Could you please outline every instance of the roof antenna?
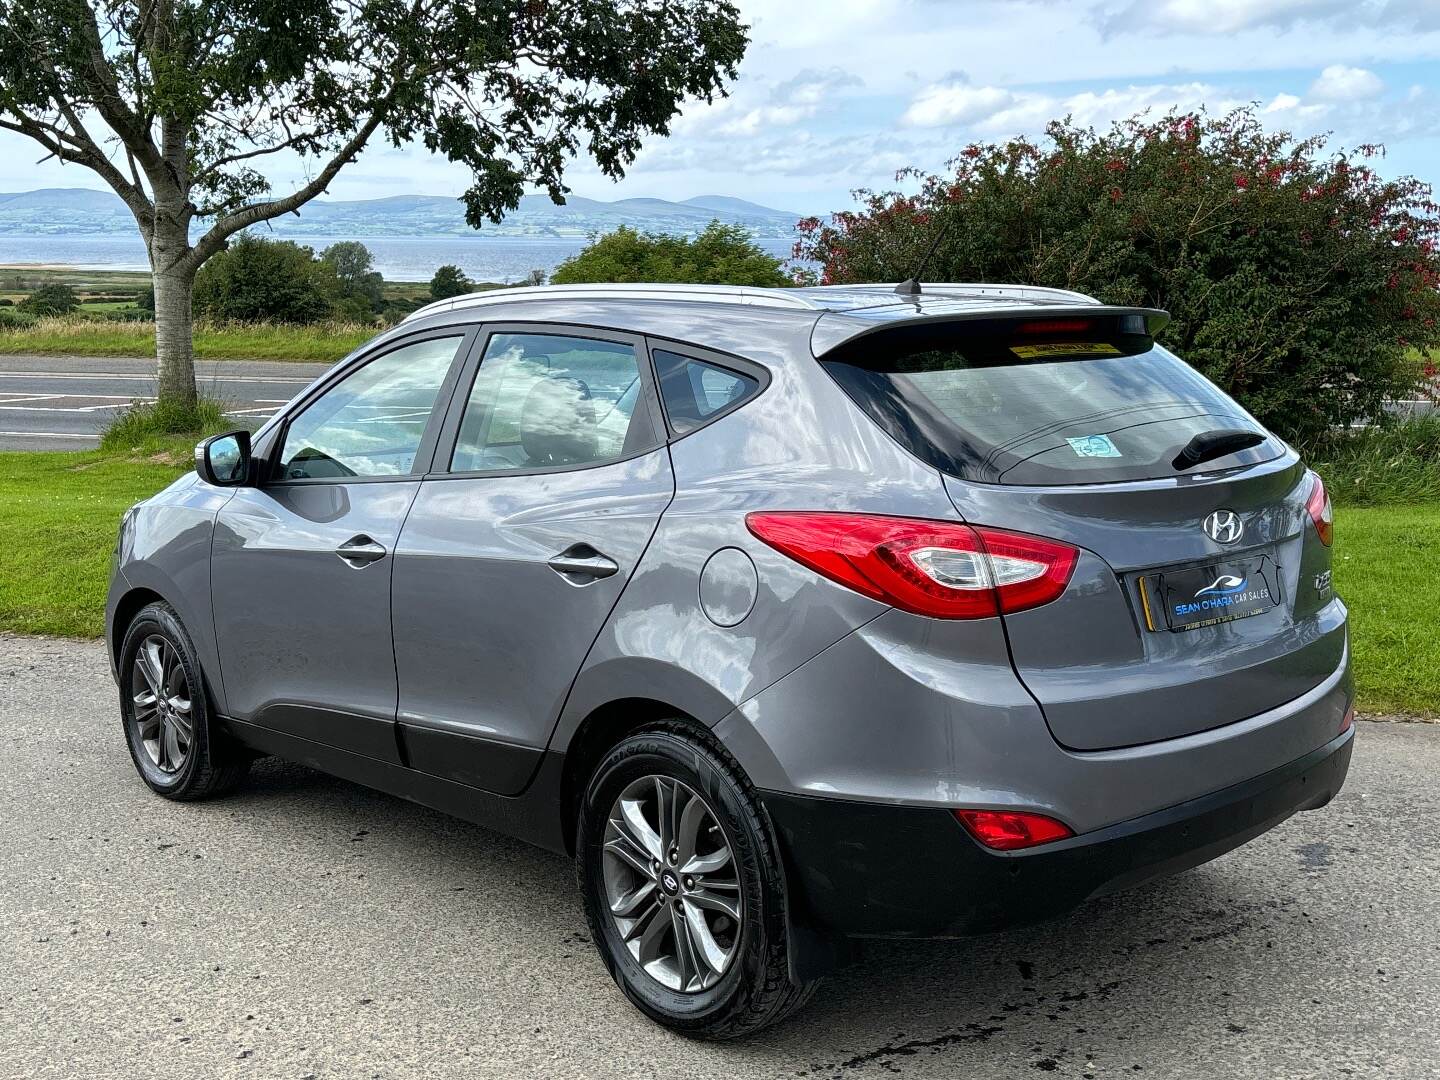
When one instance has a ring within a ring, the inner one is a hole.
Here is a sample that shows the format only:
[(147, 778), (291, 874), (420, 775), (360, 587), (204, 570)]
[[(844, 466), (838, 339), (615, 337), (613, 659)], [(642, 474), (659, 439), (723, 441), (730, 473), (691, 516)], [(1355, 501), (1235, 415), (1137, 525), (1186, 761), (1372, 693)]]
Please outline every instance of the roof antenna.
[(918, 296), (922, 294), (921, 285), (919, 279), (946, 234), (952, 222), (952, 218), (948, 216), (941, 224), (924, 255), (917, 266), (913, 275), (908, 278), (895, 287), (894, 293), (904, 296)]

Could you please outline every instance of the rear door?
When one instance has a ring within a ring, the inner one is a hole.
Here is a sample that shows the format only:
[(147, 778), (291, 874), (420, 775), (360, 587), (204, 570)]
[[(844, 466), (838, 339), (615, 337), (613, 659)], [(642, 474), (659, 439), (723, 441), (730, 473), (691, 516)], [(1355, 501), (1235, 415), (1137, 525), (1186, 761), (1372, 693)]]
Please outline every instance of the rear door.
[(397, 546), (393, 584), (395, 648), (400, 693), (399, 720), (410, 763), (416, 769), (506, 795), (522, 790), (540, 759), (575, 675), (648, 544), (675, 488), (643, 340), (625, 334), (531, 325), (491, 327), (482, 354), (462, 376), (431, 473), (423, 480)]
[[(1131, 316), (1082, 316), (1076, 318), (931, 325), (887, 340), (883, 332), (822, 359), (852, 397), (912, 450), (938, 466), (960, 517), (970, 522), (1063, 540), (1081, 551), (1067, 592), (1052, 604), (1004, 616), (1016, 672), (1042, 707), (1057, 742), (1081, 750), (1116, 748), (1180, 736), (1254, 716), (1302, 695), (1334, 673), (1345, 657), (1344, 612), (1330, 590), (1329, 549), (1321, 542), (1305, 505), (1315, 482), (1289, 450), (1218, 389), (1152, 341)], [(1187, 446), (1223, 449), (1222, 434), (1241, 448), (1183, 468), (1176, 461)]]

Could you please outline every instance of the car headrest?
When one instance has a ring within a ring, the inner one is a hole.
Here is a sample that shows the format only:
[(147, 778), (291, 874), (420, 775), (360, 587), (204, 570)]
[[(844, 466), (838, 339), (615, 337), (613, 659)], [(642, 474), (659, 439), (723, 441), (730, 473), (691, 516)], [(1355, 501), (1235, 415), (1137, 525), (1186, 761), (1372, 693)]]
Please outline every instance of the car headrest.
[(522, 447), (531, 465), (546, 466), (569, 465), (593, 460), (597, 452), (597, 434), (594, 406), (588, 385), (580, 379), (566, 377), (540, 379), (530, 389), (522, 406), (519, 425)]

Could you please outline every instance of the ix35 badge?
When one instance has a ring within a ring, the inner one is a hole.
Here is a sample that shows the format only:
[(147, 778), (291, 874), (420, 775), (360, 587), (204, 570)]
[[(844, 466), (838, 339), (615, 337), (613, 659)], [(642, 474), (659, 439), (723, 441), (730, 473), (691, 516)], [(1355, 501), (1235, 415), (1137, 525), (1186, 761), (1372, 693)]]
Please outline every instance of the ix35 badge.
[(1213, 540), (1222, 544), (1232, 544), (1240, 540), (1244, 532), (1243, 522), (1233, 510), (1219, 509), (1206, 516), (1202, 524), (1203, 531)]

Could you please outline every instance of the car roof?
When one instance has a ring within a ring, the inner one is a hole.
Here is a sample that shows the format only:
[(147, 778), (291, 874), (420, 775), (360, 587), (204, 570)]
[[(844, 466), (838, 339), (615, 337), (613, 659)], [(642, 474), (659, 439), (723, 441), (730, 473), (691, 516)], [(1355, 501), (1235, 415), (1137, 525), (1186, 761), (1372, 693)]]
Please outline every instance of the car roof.
[[(805, 332), (814, 355), (818, 357), (850, 340), (903, 322), (964, 320), (1021, 314), (1030, 317), (1086, 311), (1114, 315), (1127, 314), (1144, 316), (1153, 335), (1169, 318), (1157, 309), (1105, 306), (1093, 297), (1073, 291), (1032, 286), (985, 283), (923, 283), (918, 293), (902, 293), (890, 284), (771, 288), (716, 285), (631, 283), (514, 287), (467, 294), (424, 306), (407, 317), (402, 326), (422, 320), (438, 323), (474, 322), (476, 314), (495, 322), (553, 321), (660, 335), (749, 356), (746, 341), (753, 337), (757, 345), (785, 324), (790, 333)], [(744, 319), (714, 319), (716, 306), (744, 310)]]

